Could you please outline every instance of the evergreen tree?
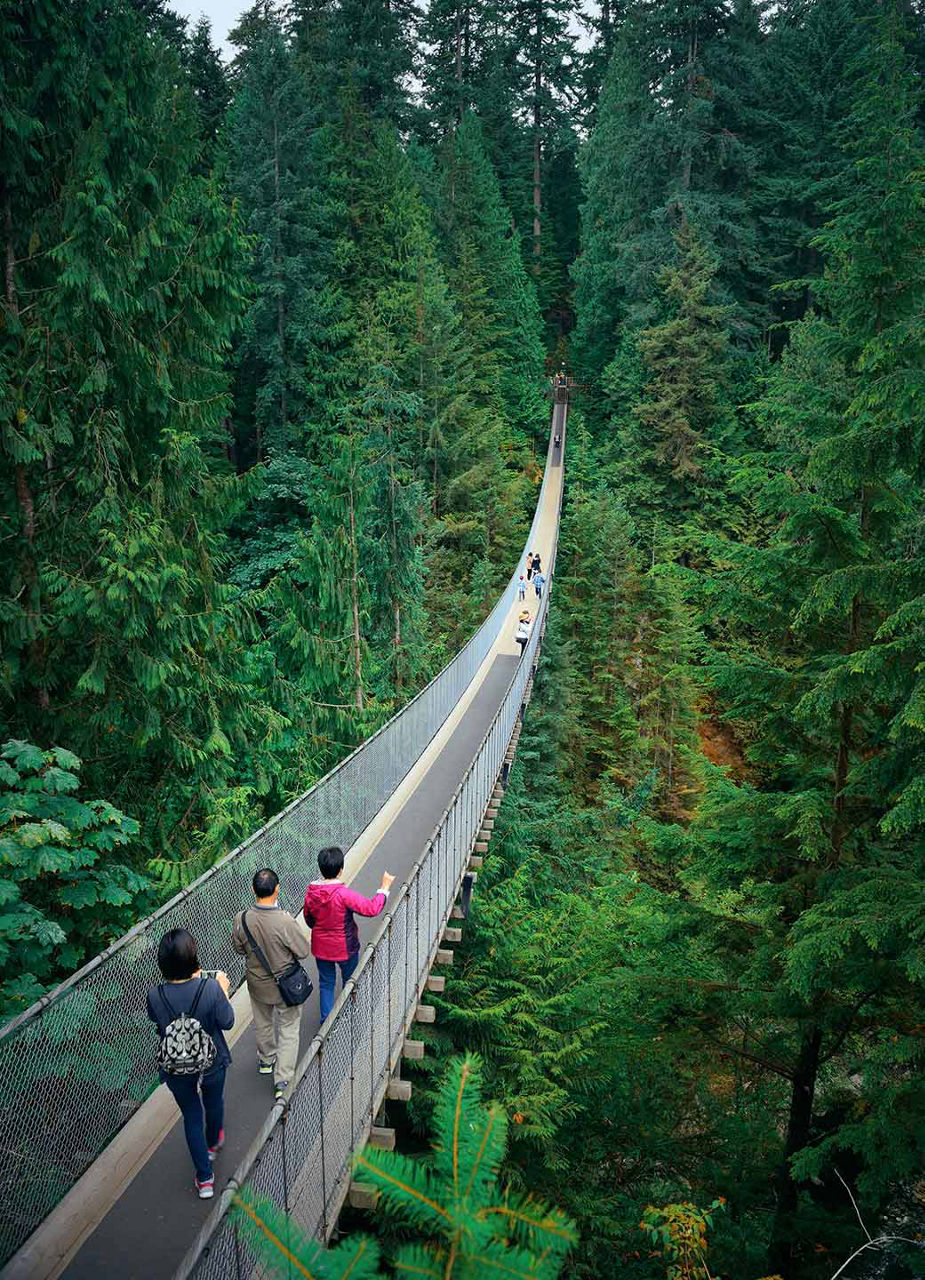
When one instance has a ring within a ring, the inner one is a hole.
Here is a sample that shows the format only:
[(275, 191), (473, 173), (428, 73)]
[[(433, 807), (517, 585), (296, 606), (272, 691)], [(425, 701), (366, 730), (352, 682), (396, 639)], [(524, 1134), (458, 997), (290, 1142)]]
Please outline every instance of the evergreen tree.
[[(453, 1062), (440, 1089), (434, 1120), (436, 1135), (432, 1154), (426, 1162), (370, 1147), (355, 1158), (357, 1179), (374, 1188), (394, 1219), (423, 1238), (421, 1243), (400, 1243), (391, 1263), (396, 1271), (460, 1280), (498, 1270), (510, 1276), (550, 1280), (559, 1275), (575, 1235), (569, 1221), (559, 1211), (497, 1184), (506, 1144), (506, 1117), (497, 1105), (482, 1105), (480, 1063), (470, 1055)], [(293, 1266), (333, 1280), (350, 1275), (374, 1280), (379, 1251), (372, 1241), (344, 1242), (329, 1252), (305, 1236), (271, 1202), (243, 1196), (236, 1199), (236, 1216), (272, 1273), (289, 1276)]]
[(590, 403), (594, 416), (603, 411), (602, 373), (614, 355), (624, 322), (635, 327), (652, 315), (649, 304), (640, 314), (636, 304), (640, 296), (649, 302), (651, 285), (645, 265), (633, 257), (632, 248), (659, 196), (651, 189), (656, 172), (654, 157), (655, 105), (649, 92), (642, 62), (635, 47), (621, 40), (609, 66), (597, 112), (595, 127), (581, 153), (580, 166), (585, 194), (581, 254), (573, 266), (577, 315), (573, 358), (583, 380), (589, 384)]
[(477, 119), (467, 113), (445, 149), (438, 217), (446, 248), (451, 287), (457, 300), (482, 403), (496, 403), (510, 427), (531, 435), (547, 414), (540, 394), (544, 360), (536, 295), (522, 263), (516, 241), (511, 234), (510, 215), (502, 203), (500, 187), (485, 152), (481, 128)]
[(426, 51), (422, 61), (422, 76), (429, 128), (438, 140), (445, 138), (461, 121), (464, 114), (475, 107), (479, 96), (481, 78), (484, 73), (486, 12), (484, 0), (431, 0), (420, 23), (419, 36)]
[(219, 137), (231, 99), (231, 92), (227, 77), (219, 52), (212, 44), (210, 23), (203, 15), (196, 25), (190, 38), (185, 61), (196, 104), (202, 148), (201, 164), (207, 173), (213, 166)]
[(511, 18), (514, 36), (517, 42), (526, 106), (529, 115), (532, 153), (532, 251), (535, 269), (539, 267), (542, 248), (544, 154), (554, 150), (565, 121), (563, 98), (573, 55), (573, 39), (569, 31), (570, 7), (566, 0), (521, 0), (514, 8)]
[[(825, 208), (834, 195), (845, 170), (845, 157), (841, 146), (843, 125), (853, 106), (855, 83), (851, 68), (857, 54), (859, 33), (870, 7), (857, 0), (814, 0), (814, 4), (784, 4), (772, 15), (762, 71), (755, 78), (764, 91), (764, 122), (761, 128), (762, 165), (756, 176), (753, 200), (764, 255), (775, 282), (802, 280), (801, 286), (771, 295), (775, 311), (785, 321), (800, 318), (814, 302), (814, 279), (822, 273), (822, 260), (813, 240), (826, 218)], [(783, 338), (778, 334), (774, 344), (779, 349)]]
[(433, 1154), (426, 1163), (400, 1154), (369, 1148), (356, 1159), (356, 1178), (378, 1191), (390, 1214), (425, 1237), (425, 1243), (404, 1244), (395, 1252), (395, 1268), (449, 1277), (468, 1277), (499, 1269), (512, 1276), (551, 1278), (559, 1275), (575, 1235), (566, 1216), (539, 1201), (497, 1186), (506, 1144), (507, 1118), (498, 1106), (483, 1107), (479, 1060), (468, 1056), (452, 1064), (437, 1099), (434, 1118), (436, 1137)]
[(698, 3), (680, 8), (668, 2), (634, 7), (628, 15), (597, 109), (594, 131), (582, 161), (587, 197), (583, 213), (585, 232), (582, 255), (575, 268), (578, 314), (578, 360), (599, 398), (603, 368), (629, 330), (651, 324), (656, 315), (658, 273), (674, 256), (673, 236), (685, 219), (695, 226), (707, 252), (716, 258), (716, 299), (729, 306), (725, 325), (737, 345), (752, 345), (765, 327), (767, 266), (761, 255), (752, 190), (764, 120), (756, 101), (761, 92), (751, 86), (760, 67), (761, 35), (753, 9), (744, 2), (731, 16), (723, 4)]
[(246, 227), (253, 237), (253, 285), (255, 296), (238, 349), (239, 370), (236, 389), (240, 466), (302, 444), (306, 421), (319, 410), (330, 375), (329, 348), (335, 344), (341, 308), (337, 292), (330, 282), (334, 208), (327, 192), (328, 138), (309, 99), (308, 83), (276, 18), (265, 17), (240, 61), (236, 97), (229, 124), (229, 185), (241, 205)]
[(62, 741), (85, 759), (88, 785), (138, 815), (149, 851), (186, 848), (235, 785), (234, 754), (274, 729), (268, 707), (245, 683), (242, 650), (248, 624), (223, 582), (224, 530), (239, 495), (206, 461), (223, 447), (228, 385), (223, 363), (242, 308), (244, 253), (238, 226), (212, 186), (194, 173), (199, 144), (195, 107), (174, 53), (129, 4), (106, 5), (78, 16), (70, 5), (16, 6), (9, 17), (21, 47), (6, 89), (10, 131), (8, 182), (2, 194), (6, 262), (2, 362), (2, 448), (8, 464), (1, 503), (10, 543), (4, 562), (4, 721), (35, 742)]
[[(829, 318), (803, 321), (761, 404), (775, 452), (743, 470), (738, 481), (755, 495), (767, 526), (766, 545), (716, 547), (729, 568), (708, 590), (710, 617), (731, 630), (730, 644), (712, 655), (709, 666), (731, 712), (752, 725), (751, 757), (762, 770), (761, 782), (742, 791), (726, 785), (704, 812), (704, 853), (690, 871), (715, 892), (741, 884), (741, 913), (759, 925), (743, 955), (750, 987), (772, 973), (781, 983), (764, 1005), (766, 1060), (791, 1084), (791, 1095), (770, 1260), (789, 1275), (803, 1247), (799, 1215), (809, 1208), (799, 1191), (804, 1178), (850, 1151), (861, 1166), (861, 1186), (874, 1204), (886, 1180), (920, 1157), (919, 1102), (892, 1070), (908, 1060), (907, 1015), (922, 1002), (906, 930), (920, 913), (921, 850), (914, 805), (894, 821), (919, 745), (906, 731), (916, 680), (904, 646), (892, 649), (893, 619), (910, 619), (916, 570), (909, 558), (903, 496), (918, 469), (917, 451), (909, 448), (910, 405), (920, 393), (921, 333), (912, 320), (922, 295), (921, 271), (913, 246), (920, 237), (922, 149), (914, 126), (919, 103), (895, 9), (878, 23), (857, 67), (860, 92), (846, 128), (854, 178), (817, 241), (830, 266), (820, 286)], [(830, 1063), (850, 1053), (867, 1113), (863, 1126), (832, 1117), (825, 1138), (817, 1137), (819, 1095)], [(875, 1028), (897, 1046), (895, 1055), (864, 1052), (865, 1033)], [(881, 1139), (885, 1112), (907, 1115), (888, 1154)], [(875, 926), (885, 901), (890, 925)], [(751, 827), (746, 847), (733, 833)]]
[[(704, 508), (707, 487), (704, 481), (704, 461), (712, 443), (714, 450), (720, 443), (720, 401), (727, 336), (724, 325), (728, 310), (711, 299), (716, 268), (691, 225), (685, 220), (676, 236), (678, 265), (664, 268), (657, 279), (664, 299), (665, 321), (639, 332), (636, 343), (648, 381), (634, 410), (643, 432), (635, 457), (651, 458), (656, 470), (655, 484), (661, 492), (655, 513), (664, 516), (671, 507), (690, 513), (698, 509), (706, 518), (715, 517), (715, 509)], [(627, 470), (635, 466), (632, 451), (627, 450)], [(642, 508), (652, 508), (652, 501), (640, 494)]]
[(331, 50), (344, 86), (348, 86), (364, 109), (373, 116), (404, 124), (408, 122), (407, 87), (414, 70), (417, 9), (414, 0), (340, 0), (334, 11), (331, 32)]

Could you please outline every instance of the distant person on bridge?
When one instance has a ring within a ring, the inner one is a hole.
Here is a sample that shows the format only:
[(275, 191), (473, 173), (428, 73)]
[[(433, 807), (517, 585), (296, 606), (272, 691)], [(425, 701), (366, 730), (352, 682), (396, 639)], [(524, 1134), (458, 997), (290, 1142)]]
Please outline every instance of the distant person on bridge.
[(520, 617), (515, 630), (515, 639), (520, 646), (520, 655), (522, 657), (530, 636), (530, 614), (525, 611)]
[(380, 886), (372, 899), (364, 897), (347, 886), (341, 879), (344, 863), (344, 851), (335, 846), (321, 849), (317, 858), (322, 879), (310, 883), (305, 894), (304, 917), (311, 930), (311, 950), (318, 965), (321, 1017), (324, 1022), (335, 1004), (336, 966), (340, 967), (343, 984), (347, 982), (356, 969), (360, 950), (359, 936), (354, 914), (373, 918), (381, 913), (395, 877), (384, 871)]
[(520, 601), (524, 601), (526, 596), (526, 581), (525, 576), (521, 573), (518, 585), (518, 598)]
[[(298, 1058), (301, 1006), (286, 1005), (276, 981), (295, 961), (306, 957), (310, 950), (309, 938), (293, 916), (279, 906), (280, 881), (273, 869), (265, 868), (257, 871), (252, 879), (256, 906), (237, 915), (232, 934), (232, 943), (236, 951), (246, 957), (246, 981), (254, 1017), (259, 1074), (274, 1075), (274, 1091), (277, 1099), (283, 1096), (293, 1077)], [(254, 943), (261, 949), (270, 973), (255, 950)]]
[(214, 1180), (211, 1162), (224, 1144), (224, 1083), (231, 1057), (223, 1033), (235, 1024), (234, 1010), (228, 998), (229, 982), (226, 973), (217, 970), (214, 977), (202, 974), (196, 941), (186, 929), (172, 929), (161, 938), (156, 959), (165, 982), (150, 988), (147, 995), (147, 1014), (156, 1024), (161, 1036), (159, 1056), (160, 1078), (173, 1095), (183, 1116), (185, 1135), (195, 1169), (195, 1186), (201, 1199), (213, 1198)]
[(542, 598), (543, 590), (546, 581), (545, 576), (540, 569), (540, 571), (535, 572), (533, 580), (536, 595), (538, 599)]
[(539, 553), (534, 553), (532, 561), (532, 573), (535, 575), (541, 571), (541, 558)]
[(533, 569), (533, 552), (528, 551), (526, 559), (526, 575), (528, 582), (531, 578)]

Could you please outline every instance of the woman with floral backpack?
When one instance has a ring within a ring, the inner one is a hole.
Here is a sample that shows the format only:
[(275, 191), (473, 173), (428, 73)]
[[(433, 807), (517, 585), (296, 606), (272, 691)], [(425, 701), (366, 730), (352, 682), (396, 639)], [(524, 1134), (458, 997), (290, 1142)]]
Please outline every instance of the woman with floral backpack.
[(195, 1187), (201, 1199), (213, 1198), (214, 1190), (212, 1162), (224, 1143), (224, 1083), (231, 1057), (223, 1033), (234, 1025), (234, 1010), (228, 998), (229, 982), (226, 974), (219, 970), (214, 977), (202, 975), (196, 941), (186, 929), (172, 929), (162, 937), (156, 959), (164, 981), (150, 988), (147, 995), (147, 1013), (160, 1032), (158, 1063), (161, 1081), (167, 1085), (183, 1115), (185, 1134), (195, 1170)]

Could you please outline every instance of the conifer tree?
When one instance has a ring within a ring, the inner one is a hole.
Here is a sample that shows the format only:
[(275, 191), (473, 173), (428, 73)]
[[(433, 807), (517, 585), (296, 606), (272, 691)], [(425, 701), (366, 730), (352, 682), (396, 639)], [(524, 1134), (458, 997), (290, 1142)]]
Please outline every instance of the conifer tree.
[(240, 202), (247, 230), (253, 237), (253, 301), (238, 349), (239, 370), (236, 388), (240, 467), (303, 443), (305, 425), (323, 397), (329, 365), (325, 348), (335, 334), (341, 310), (336, 290), (330, 286), (333, 205), (327, 188), (327, 136), (308, 94), (308, 82), (277, 19), (269, 13), (253, 29), (249, 44), (240, 57), (235, 102), (229, 121), (229, 186)]
[(658, 278), (665, 314), (663, 322), (639, 332), (636, 341), (647, 379), (635, 412), (644, 433), (638, 444), (642, 459), (649, 455), (661, 473), (662, 503), (688, 513), (702, 506), (705, 494), (704, 473), (705, 454), (719, 443), (720, 394), (727, 337), (724, 324), (729, 311), (711, 299), (716, 267), (693, 228), (685, 219), (676, 234), (678, 265), (664, 268)]
[[(496, 1104), (485, 1106), (482, 1101), (481, 1067), (477, 1057), (467, 1056), (453, 1061), (441, 1086), (435, 1111), (433, 1154), (425, 1161), (369, 1147), (355, 1158), (356, 1179), (376, 1189), (391, 1218), (424, 1239), (419, 1243), (401, 1243), (390, 1262), (396, 1271), (456, 1280), (496, 1271), (525, 1280), (552, 1280), (560, 1274), (575, 1233), (566, 1216), (535, 1199), (497, 1185), (506, 1145), (507, 1118)], [(289, 1276), (293, 1267), (336, 1280), (347, 1275), (375, 1280), (379, 1248), (370, 1240), (345, 1241), (327, 1252), (317, 1241), (306, 1237), (272, 1202), (239, 1195), (235, 1215), (273, 1275)]]
[(363, 108), (373, 116), (405, 124), (410, 114), (407, 104), (407, 86), (414, 69), (415, 57), (414, 38), (418, 11), (412, 0), (340, 0), (334, 11), (331, 29), (331, 52), (339, 71), (340, 83), (348, 86)]
[(434, 1117), (436, 1136), (433, 1153), (427, 1163), (396, 1153), (369, 1148), (355, 1160), (356, 1179), (376, 1189), (391, 1214), (425, 1237), (425, 1243), (405, 1244), (395, 1252), (395, 1268), (449, 1277), (468, 1277), (499, 1269), (512, 1276), (550, 1278), (559, 1275), (575, 1234), (566, 1216), (537, 1200), (498, 1186), (499, 1171), (506, 1147), (507, 1119), (499, 1107), (482, 1105), (481, 1067), (478, 1059), (468, 1056), (453, 1061), (438, 1096)]
[[(762, 166), (756, 175), (753, 203), (765, 258), (775, 283), (803, 281), (802, 285), (772, 294), (771, 303), (784, 320), (799, 319), (814, 302), (813, 280), (822, 273), (822, 259), (813, 239), (826, 219), (825, 207), (834, 196), (846, 166), (841, 144), (844, 121), (852, 109), (855, 87), (852, 67), (869, 7), (858, 0), (814, 0), (813, 5), (784, 4), (773, 14), (763, 64), (754, 78), (764, 89), (764, 122), (761, 129)], [(775, 347), (781, 346), (781, 336), (775, 335)]]
[(219, 52), (212, 44), (210, 22), (203, 15), (197, 23), (189, 40), (185, 61), (196, 104), (202, 147), (201, 163), (206, 173), (213, 167), (219, 136), (231, 98), (230, 86)]
[(21, 50), (6, 88), (11, 118), (8, 183), (2, 195), (6, 262), (2, 365), (2, 446), (7, 465), (1, 506), (12, 540), (4, 560), (4, 721), (30, 740), (63, 742), (86, 760), (87, 785), (138, 815), (149, 850), (184, 849), (234, 783), (234, 752), (274, 727), (267, 705), (245, 685), (242, 649), (248, 623), (223, 583), (224, 531), (239, 496), (208, 464), (223, 445), (228, 383), (223, 363), (242, 310), (244, 255), (239, 229), (212, 185), (193, 172), (200, 149), (195, 106), (173, 51), (127, 2), (77, 11), (52, 0), (40, 7), (16, 6), (10, 15)]
[[(730, 641), (710, 657), (710, 670), (730, 712), (751, 724), (751, 757), (761, 769), (760, 782), (744, 789), (723, 785), (703, 812), (702, 852), (690, 875), (708, 878), (714, 891), (741, 884), (741, 914), (759, 925), (742, 956), (750, 986), (770, 972), (782, 980), (760, 1013), (768, 1027), (762, 1060), (788, 1081), (791, 1094), (771, 1253), (773, 1265), (791, 1273), (801, 1250), (801, 1182), (847, 1152), (860, 1162), (862, 1192), (875, 1204), (890, 1170), (904, 1170), (920, 1148), (916, 1101), (903, 1081), (908, 1057), (907, 1016), (922, 1000), (909, 945), (920, 913), (921, 851), (915, 802), (894, 822), (918, 743), (906, 731), (916, 680), (905, 647), (893, 648), (894, 619), (908, 620), (916, 611), (904, 501), (919, 462), (910, 442), (911, 407), (920, 394), (921, 334), (913, 319), (924, 291), (914, 245), (920, 237), (922, 146), (915, 127), (918, 98), (895, 8), (875, 25), (857, 67), (859, 93), (846, 126), (852, 178), (817, 242), (829, 265), (820, 287), (829, 314), (802, 322), (760, 405), (773, 451), (743, 467), (737, 482), (751, 491), (768, 531), (761, 545), (715, 545), (716, 555), (730, 567), (706, 588), (710, 620), (730, 629)], [(825, 1139), (815, 1139), (815, 1113), (828, 1064), (850, 1052), (867, 1113), (864, 1125), (834, 1122)], [(898, 1048), (883, 1054), (864, 1052), (866, 1034), (875, 1027)], [(881, 1144), (885, 1114), (907, 1115), (887, 1153)], [(747, 823), (751, 834), (746, 847), (734, 833)]]
[[(583, 228), (581, 254), (573, 266), (577, 320), (573, 344), (575, 364), (589, 387), (590, 402), (595, 418), (605, 404), (602, 382), (603, 370), (613, 358), (624, 322), (637, 326), (651, 318), (651, 280), (631, 252), (630, 239), (639, 235), (659, 196), (651, 189), (656, 177), (654, 162), (655, 105), (649, 93), (643, 64), (636, 47), (620, 40), (610, 64), (598, 106), (595, 127), (581, 153), (580, 166), (585, 196), (582, 212)], [(640, 312), (639, 299), (645, 299), (645, 307)]]
[(450, 279), (466, 333), (473, 374), (481, 382), (483, 403), (496, 400), (510, 426), (530, 435), (547, 414), (540, 393), (543, 375), (543, 352), (536, 292), (526, 273), (510, 225), (510, 214), (502, 203), (500, 188), (486, 154), (479, 120), (467, 113), (444, 150), (440, 202), (437, 213), (447, 252)]
[(477, 106), (484, 69), (486, 26), (485, 0), (431, 0), (420, 23), (419, 37), (426, 50), (423, 60), (422, 73), (427, 117), (431, 130), (438, 140), (445, 138), (459, 123), (465, 113)]
[(531, 242), (532, 268), (538, 273), (543, 252), (544, 190), (544, 163), (554, 151), (565, 123), (566, 110), (563, 98), (573, 55), (573, 39), (569, 31), (570, 6), (567, 0), (517, 0), (511, 16), (513, 34), (517, 42), (524, 96), (529, 114), (532, 161), (532, 235)]

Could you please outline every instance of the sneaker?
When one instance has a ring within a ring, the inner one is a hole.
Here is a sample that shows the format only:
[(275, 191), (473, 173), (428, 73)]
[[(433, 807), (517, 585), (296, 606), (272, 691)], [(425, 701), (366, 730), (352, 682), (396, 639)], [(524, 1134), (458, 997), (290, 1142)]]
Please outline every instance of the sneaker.
[(258, 1059), (257, 1069), (259, 1074), (265, 1075), (273, 1073), (274, 1063), (266, 1060)]
[(195, 1179), (195, 1185), (200, 1199), (208, 1199), (213, 1197), (214, 1193), (214, 1178), (209, 1178), (203, 1181), (199, 1181), (198, 1175)]
[(208, 1148), (209, 1157), (212, 1162), (223, 1147), (225, 1143), (225, 1133), (224, 1129), (221, 1129), (217, 1142)]
[(278, 1102), (285, 1096), (288, 1090), (288, 1083), (276, 1083), (274, 1087), (274, 1099)]

